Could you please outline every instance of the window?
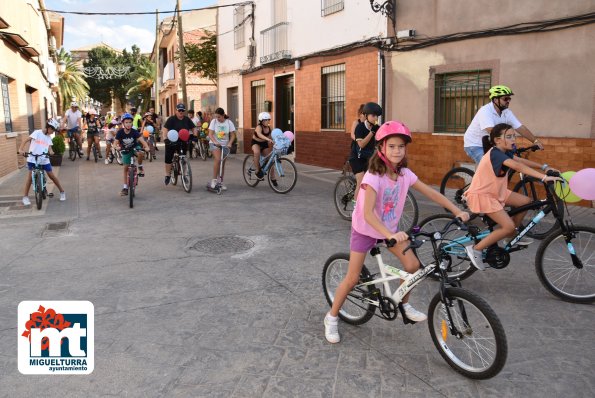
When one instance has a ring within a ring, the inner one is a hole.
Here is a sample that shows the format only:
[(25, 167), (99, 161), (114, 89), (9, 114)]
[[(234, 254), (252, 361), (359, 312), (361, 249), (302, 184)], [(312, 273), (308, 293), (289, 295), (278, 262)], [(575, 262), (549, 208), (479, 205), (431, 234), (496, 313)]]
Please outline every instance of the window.
[(244, 35), (245, 29), (244, 25), (245, 11), (245, 6), (239, 6), (234, 8), (233, 14), (234, 32), (234, 48), (236, 49), (244, 47), (245, 43)]
[(345, 64), (340, 64), (322, 68), (322, 129), (345, 129)]
[(321, 16), (326, 16), (340, 11), (344, 9), (344, 1), (342, 0), (321, 0)]
[(251, 113), (252, 125), (256, 126), (258, 122), (258, 114), (265, 111), (265, 80), (251, 81)]
[(489, 102), (489, 96), (488, 91), (491, 85), (491, 70), (478, 70), (472, 71), (437, 74), (435, 75), (434, 118), (434, 133), (447, 133), (464, 134), (472, 119), (481, 106)]
[(7, 77), (3, 75), (0, 75), (0, 81), (2, 101), (4, 118), (5, 130), (7, 132), (12, 132), (12, 123), (10, 105), (9, 91), (8, 86), (9, 82)]

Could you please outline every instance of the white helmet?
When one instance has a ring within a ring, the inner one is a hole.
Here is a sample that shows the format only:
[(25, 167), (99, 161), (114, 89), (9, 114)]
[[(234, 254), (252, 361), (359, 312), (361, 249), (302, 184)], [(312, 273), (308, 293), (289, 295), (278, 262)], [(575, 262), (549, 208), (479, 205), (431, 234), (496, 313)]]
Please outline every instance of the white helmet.
[(95, 109), (90, 109), (88, 113), (92, 115), (97, 115), (97, 113)]
[(58, 131), (59, 127), (59, 123), (55, 119), (51, 118), (47, 120), (46, 126), (51, 127), (55, 130), (53, 131)]
[(78, 103), (76, 101), (72, 101), (70, 105), (72, 107), (78, 107)]
[(265, 112), (260, 112), (258, 116), (258, 120), (259, 122), (265, 120), (271, 120), (271, 117), (269, 113)]

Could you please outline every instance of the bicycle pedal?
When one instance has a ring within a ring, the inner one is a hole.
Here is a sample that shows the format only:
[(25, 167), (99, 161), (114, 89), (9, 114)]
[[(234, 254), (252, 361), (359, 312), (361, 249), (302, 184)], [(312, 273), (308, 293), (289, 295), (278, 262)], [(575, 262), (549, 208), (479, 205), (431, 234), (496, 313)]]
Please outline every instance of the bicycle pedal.
[(51, 198), (52, 197), (55, 195), (52, 193), (48, 193), (47, 196)]

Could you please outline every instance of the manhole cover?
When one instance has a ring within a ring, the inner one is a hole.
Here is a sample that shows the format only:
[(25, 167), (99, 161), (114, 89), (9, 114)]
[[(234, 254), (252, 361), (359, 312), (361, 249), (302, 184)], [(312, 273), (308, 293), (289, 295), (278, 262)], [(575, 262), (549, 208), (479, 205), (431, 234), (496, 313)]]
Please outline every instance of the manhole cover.
[(48, 223), (46, 229), (49, 231), (58, 231), (67, 229), (68, 225), (68, 223), (66, 222), (58, 222), (56, 223)]
[(206, 253), (220, 254), (223, 253), (237, 253), (247, 251), (254, 247), (254, 243), (251, 240), (236, 236), (222, 236), (220, 237), (214, 237), (201, 240), (196, 243), (192, 246), (195, 250)]

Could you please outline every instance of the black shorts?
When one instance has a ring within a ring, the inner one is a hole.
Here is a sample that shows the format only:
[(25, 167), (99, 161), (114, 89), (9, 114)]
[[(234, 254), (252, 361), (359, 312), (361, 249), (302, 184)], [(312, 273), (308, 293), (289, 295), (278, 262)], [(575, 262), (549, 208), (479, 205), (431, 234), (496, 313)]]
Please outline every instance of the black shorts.
[(185, 155), (186, 155), (188, 146), (186, 142), (180, 141), (177, 142), (172, 144), (166, 144), (165, 149), (165, 157), (164, 155), (165, 164), (171, 164), (173, 160), (174, 154), (176, 150), (182, 150)]
[(268, 141), (258, 141), (254, 139), (252, 139), (251, 143), (251, 147), (253, 145), (258, 145), (261, 149), (261, 151), (268, 148), (269, 145)]
[(366, 172), (368, 168), (368, 163), (369, 159), (363, 158), (350, 158), (349, 161), (351, 167), (354, 174), (363, 173), (361, 172)]

